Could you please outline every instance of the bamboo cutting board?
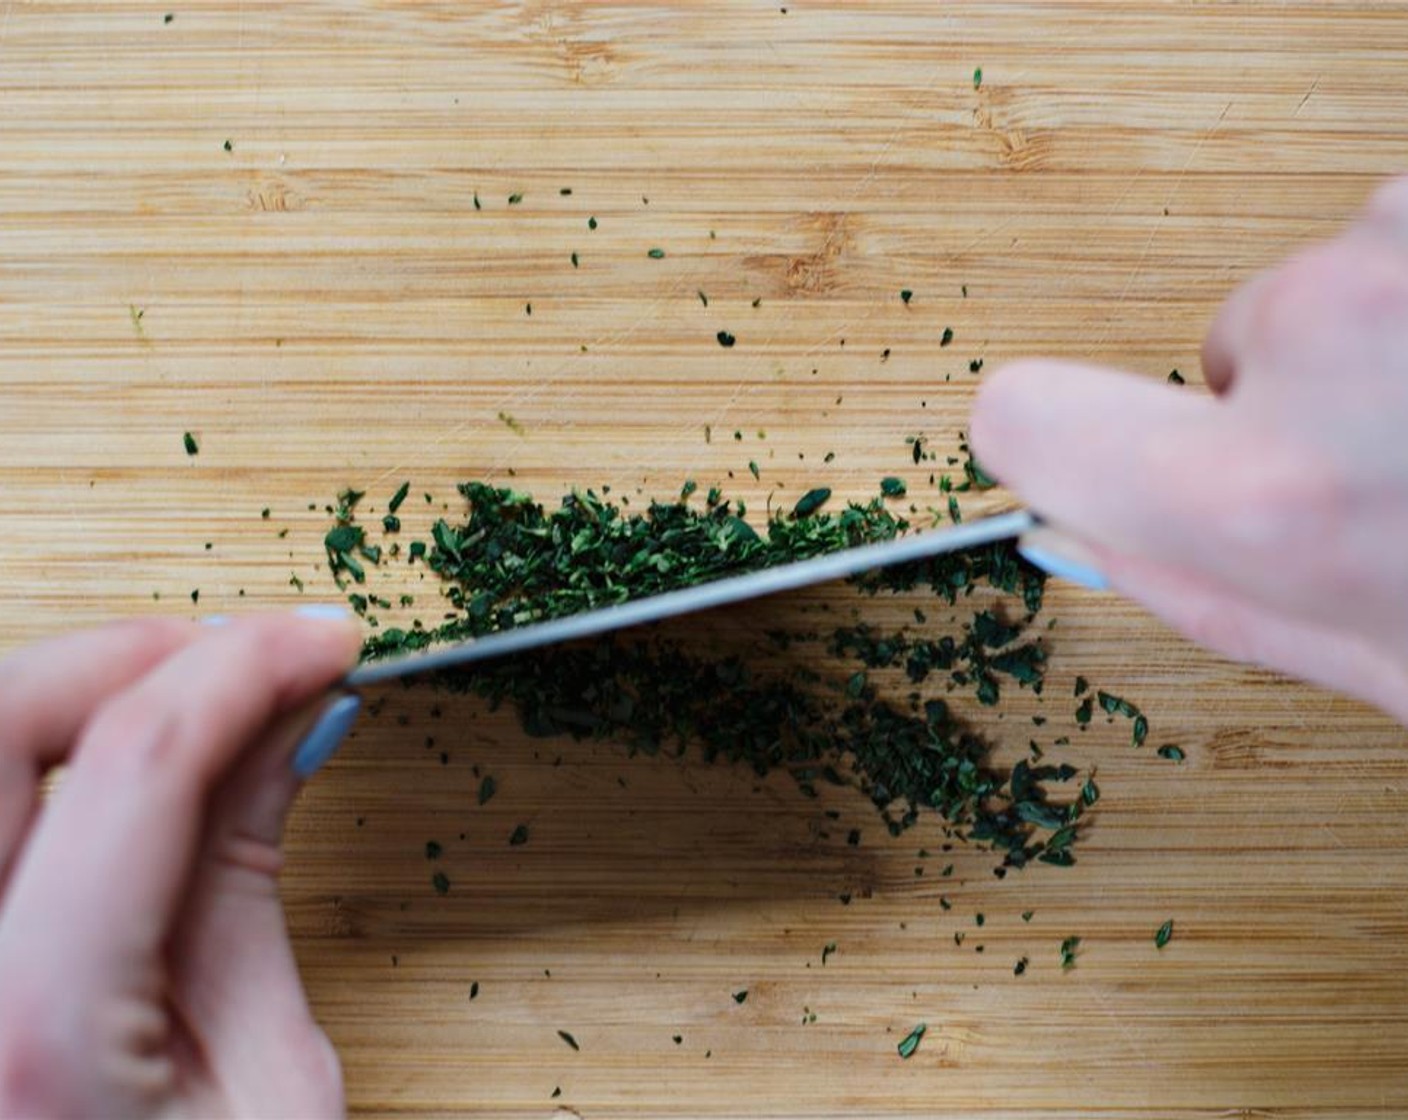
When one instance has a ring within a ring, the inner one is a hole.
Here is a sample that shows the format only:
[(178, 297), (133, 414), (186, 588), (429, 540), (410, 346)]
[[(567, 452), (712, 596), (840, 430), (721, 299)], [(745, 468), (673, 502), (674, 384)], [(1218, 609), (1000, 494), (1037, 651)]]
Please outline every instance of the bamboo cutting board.
[[(823, 481), (856, 498), (908, 467), (907, 435), (953, 450), (977, 383), (968, 364), (1039, 351), (1191, 379), (1203, 327), (1236, 282), (1347, 221), (1382, 178), (1408, 165), (1408, 6), (1387, 2), (693, 3), (9, 2), (0, 4), (0, 574), (7, 645), (119, 614), (245, 610), (336, 596), (318, 562), (328, 500), (352, 484), (376, 507), (409, 478), (408, 531), (421, 532), (466, 477), (508, 482), (551, 500), (573, 485), (668, 498), (687, 477), (775, 507)], [(312, 1003), (342, 1054), (353, 1111), (518, 1117), (1383, 1117), (1408, 1115), (1408, 864), (1403, 858), (1408, 759), (1403, 731), (1361, 706), (1199, 653), (1116, 599), (1058, 587), (1048, 704), (974, 714), (989, 735), (1021, 750), (1042, 710), (1104, 791), (1076, 868), (1038, 867), (997, 880), (984, 854), (960, 848), (944, 880), (934, 821), (891, 839), (860, 795), (829, 788), (810, 801), (789, 781), (678, 758), (632, 758), (621, 745), (524, 740), (509, 717), (419, 691), (395, 691), (306, 794), (292, 826), (285, 896)], [(1130, 749), (1124, 725), (1070, 726), (1076, 673), (1143, 706), (1158, 741), (1186, 748), (1182, 767)], [(834, 589), (703, 622), (690, 640), (743, 643), (763, 623), (853, 599)], [(449, 894), (433, 891), (426, 841), (441, 843)], [(914, 600), (871, 603), (873, 622), (903, 622)], [(895, 1045), (920, 1020), (930, 1030), (908, 1062)], [(1075, 968), (1061, 970), (1058, 944), (1083, 938)], [(1162, 952), (1151, 938), (1168, 917), (1177, 932)], [(500, 792), (478, 805), (483, 773)]]

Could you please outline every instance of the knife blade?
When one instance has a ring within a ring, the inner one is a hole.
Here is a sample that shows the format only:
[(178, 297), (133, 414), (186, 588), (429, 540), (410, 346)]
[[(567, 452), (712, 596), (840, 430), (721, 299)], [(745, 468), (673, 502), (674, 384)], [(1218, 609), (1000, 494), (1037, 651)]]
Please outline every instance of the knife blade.
[(783, 564), (680, 589), (494, 633), (435, 650), (420, 651), (363, 664), (348, 674), (343, 685), (353, 689), (404, 677), (486, 661), (827, 582), (875, 570), (1022, 536), (1038, 526), (1039, 520), (1028, 510), (1018, 510), (943, 529), (846, 549), (791, 563)]

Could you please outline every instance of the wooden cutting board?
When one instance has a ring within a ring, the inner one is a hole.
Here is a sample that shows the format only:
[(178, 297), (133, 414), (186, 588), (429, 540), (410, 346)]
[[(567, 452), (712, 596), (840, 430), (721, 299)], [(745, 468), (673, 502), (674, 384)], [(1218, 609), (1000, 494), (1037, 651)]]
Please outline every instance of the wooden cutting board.
[[(318, 562), (327, 501), (350, 484), (378, 508), (409, 478), (407, 532), (422, 532), (467, 477), (510, 482), (552, 501), (569, 486), (607, 486), (636, 502), (718, 482), (762, 511), (822, 482), (860, 498), (893, 472), (929, 494), (904, 437), (953, 451), (978, 382), (968, 365), (1036, 351), (1119, 365), (1162, 380), (1176, 366), (1196, 388), (1199, 338), (1220, 299), (1250, 273), (1341, 227), (1382, 178), (1408, 165), (1408, 6), (1387, 2), (771, 3), (13, 2), (0, 4), (0, 587), (7, 645), (120, 614), (234, 612), (338, 597)], [(810, 801), (791, 782), (682, 758), (634, 758), (620, 745), (525, 740), (510, 717), (419, 691), (395, 691), (303, 798), (289, 841), (287, 908), (312, 1000), (342, 1056), (353, 1111), (520, 1117), (1383, 1117), (1408, 1115), (1408, 754), (1402, 730), (1361, 706), (1199, 653), (1115, 598), (1055, 587), (1047, 705), (971, 713), (987, 734), (1020, 750), (1042, 710), (1104, 791), (1076, 868), (1037, 867), (999, 882), (982, 852), (942, 854), (934, 821), (891, 839), (860, 794), (829, 788)], [(1149, 748), (1132, 751), (1122, 722), (1073, 731), (1075, 674), (1140, 703), (1153, 724)], [(816, 596), (708, 622), (707, 635), (736, 642)], [(871, 603), (877, 624), (907, 619), (914, 599)], [(919, 1021), (929, 1032), (908, 1062), (895, 1045)], [(1083, 938), (1075, 968), (1061, 970), (1059, 943)], [(1188, 751), (1181, 767), (1150, 753), (1165, 741)], [(488, 772), (499, 793), (481, 808), (475, 793)], [(1170, 917), (1177, 932), (1161, 952), (1152, 935)]]

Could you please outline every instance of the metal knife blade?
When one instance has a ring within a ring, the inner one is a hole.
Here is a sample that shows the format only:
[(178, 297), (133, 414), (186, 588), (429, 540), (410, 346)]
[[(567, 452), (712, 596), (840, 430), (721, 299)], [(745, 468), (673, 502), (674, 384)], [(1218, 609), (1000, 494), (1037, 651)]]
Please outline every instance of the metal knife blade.
[(826, 582), (874, 570), (1021, 536), (1039, 525), (1036, 517), (1024, 509), (943, 529), (847, 549), (788, 564), (779, 565), (682, 589), (486, 635), (460, 644), (366, 663), (349, 673), (343, 684), (355, 688), (413, 675), (485, 661)]

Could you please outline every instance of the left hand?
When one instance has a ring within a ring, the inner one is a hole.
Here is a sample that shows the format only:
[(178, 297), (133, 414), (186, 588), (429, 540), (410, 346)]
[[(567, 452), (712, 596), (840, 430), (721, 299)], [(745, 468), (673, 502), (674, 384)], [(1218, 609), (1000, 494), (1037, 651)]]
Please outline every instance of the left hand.
[[(342, 1112), (341, 1077), (335, 1053), (311, 1016), (289, 943), (277, 889), (283, 820), (300, 784), (289, 758), (317, 714), (321, 697), (355, 660), (360, 636), (354, 620), (322, 617), (258, 616), (213, 627), (152, 618), (44, 641), (0, 662), (0, 1115), (202, 1115), (315, 1116)], [(51, 798), (40, 801), (41, 776), (63, 762), (69, 765)]]

